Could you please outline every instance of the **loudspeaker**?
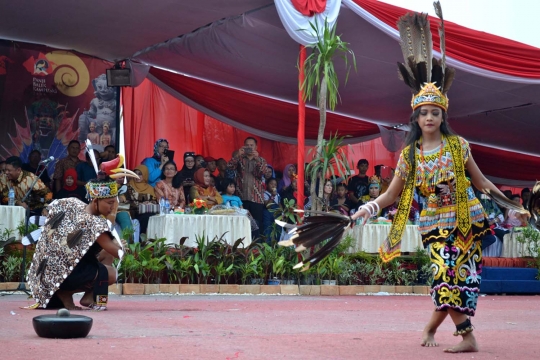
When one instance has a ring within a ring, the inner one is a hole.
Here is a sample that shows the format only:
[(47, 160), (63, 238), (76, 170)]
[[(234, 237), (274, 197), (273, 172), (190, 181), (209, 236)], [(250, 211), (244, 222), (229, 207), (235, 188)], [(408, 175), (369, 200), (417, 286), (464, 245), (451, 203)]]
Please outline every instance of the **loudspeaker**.
[(114, 87), (131, 86), (130, 69), (128, 68), (116, 69), (107, 69), (106, 72), (107, 82), (107, 86)]

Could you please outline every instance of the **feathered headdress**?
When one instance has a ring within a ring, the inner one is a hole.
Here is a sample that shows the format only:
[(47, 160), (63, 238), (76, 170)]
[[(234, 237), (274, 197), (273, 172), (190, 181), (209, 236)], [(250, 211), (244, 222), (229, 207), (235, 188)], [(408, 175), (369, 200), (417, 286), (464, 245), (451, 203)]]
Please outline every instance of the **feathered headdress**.
[[(86, 140), (86, 149), (89, 155), (97, 175), (97, 181), (89, 181), (86, 185), (87, 193), (90, 198), (110, 198), (118, 196), (120, 190), (116, 181), (116, 179), (124, 177), (131, 177), (139, 180), (139, 176), (130, 170), (123, 168), (124, 162), (124, 155), (118, 154), (116, 159), (102, 163), (100, 168), (98, 168), (97, 161), (94, 155), (92, 144), (89, 140)], [(106, 181), (107, 178), (111, 178), (113, 181)]]
[(444, 23), (440, 4), (437, 0), (434, 5), (437, 16), (442, 20), (439, 27), (441, 57), (440, 61), (432, 56), (432, 36), (427, 14), (408, 13), (400, 18), (397, 23), (401, 39), (400, 43), (405, 63), (398, 62), (398, 74), (400, 79), (404, 81), (406, 85), (410, 87), (413, 94), (411, 104), (413, 110), (425, 104), (438, 106), (447, 111), (448, 107), (448, 100), (447, 93), (453, 81), (455, 74), (455, 69), (446, 67), (445, 54), (445, 46)]

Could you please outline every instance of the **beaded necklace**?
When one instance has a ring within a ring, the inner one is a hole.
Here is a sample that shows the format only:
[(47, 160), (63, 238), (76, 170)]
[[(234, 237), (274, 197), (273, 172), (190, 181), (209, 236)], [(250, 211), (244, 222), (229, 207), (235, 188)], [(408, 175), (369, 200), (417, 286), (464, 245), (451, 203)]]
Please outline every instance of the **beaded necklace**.
[(441, 167), (441, 162), (443, 153), (444, 143), (444, 137), (442, 137), (441, 140), (439, 155), (436, 168), (433, 177), (430, 179), (428, 179), (428, 174), (426, 170), (427, 166), (425, 162), (424, 156), (422, 138), (420, 141), (420, 157), (422, 172), (423, 179), (421, 187), (425, 195), (435, 193), (436, 184), (438, 179), (439, 172)]

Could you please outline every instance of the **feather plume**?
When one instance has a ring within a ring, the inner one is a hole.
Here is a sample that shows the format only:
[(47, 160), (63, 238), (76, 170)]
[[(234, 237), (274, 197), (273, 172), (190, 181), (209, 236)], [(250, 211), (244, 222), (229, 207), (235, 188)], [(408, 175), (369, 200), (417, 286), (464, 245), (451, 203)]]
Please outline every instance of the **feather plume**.
[[(440, 39), (441, 64), (442, 70), (443, 68), (443, 76), (444, 74), (444, 70), (446, 65), (445, 42), (445, 34), (443, 14), (441, 5), (439, 1), (436, 1), (433, 3), (436, 15), (440, 18), (441, 22), (440, 22), (438, 30)], [(441, 84), (442, 87), (446, 84)], [(445, 92), (442, 93), (446, 94)]]
[(442, 89), (441, 90), (442, 94), (447, 94), (454, 80), (455, 74), (455, 69), (449, 67), (445, 69), (443, 84), (444, 84)]
[(71, 249), (75, 247), (81, 240), (84, 233), (83, 229), (78, 229), (68, 234), (67, 239), (67, 246)]
[(50, 229), (55, 229), (58, 227), (65, 216), (65, 212), (61, 211), (53, 215), (45, 225), (49, 225), (50, 227)]
[(414, 95), (414, 93), (413, 89), (415, 88), (416, 84), (415, 85), (415, 80), (413, 76), (408, 69), (403, 63), (397, 62), (398, 68), (398, 77), (403, 81), (404, 81), (407, 86), (410, 87)]
[[(403, 56), (405, 61), (404, 66), (410, 76), (404, 76), (404, 72), (400, 68), (400, 73), (406, 84), (412, 88), (414, 93), (418, 92), (422, 84), (431, 81), (432, 55), (432, 38), (427, 14), (408, 13), (399, 19), (397, 24), (401, 39), (400, 44)], [(415, 80), (412, 81), (411, 76)]]
[(36, 277), (39, 277), (44, 271), (46, 267), (47, 263), (47, 259), (46, 258), (42, 260), (38, 266), (38, 267), (36, 271)]
[(510, 210), (513, 210), (521, 214), (529, 214), (529, 212), (520, 204), (516, 203), (504, 196), (502, 196), (498, 193), (489, 189), (483, 189), (483, 192), (491, 197), (491, 198), (496, 204), (504, 207)]
[(99, 172), (99, 170), (96, 158), (95, 157), (93, 149), (93, 146), (90, 140), (87, 139), (86, 142), (86, 150), (88, 153), (96, 173), (97, 175)]
[(303, 267), (302, 271), (308, 270), (311, 265), (314, 265), (329, 255), (332, 250), (339, 244), (345, 230), (353, 222), (350, 217), (341, 215), (336, 213), (331, 213), (316, 211), (305, 211), (310, 215), (320, 215), (316, 216), (303, 217), (304, 223), (295, 227), (291, 233), (293, 236), (287, 241), (277, 243), (282, 246), (289, 246), (293, 244), (297, 246), (296, 252), (299, 252), (305, 249), (319, 244), (327, 240), (329, 241), (311, 256), (298, 264), (294, 268), (298, 268)]

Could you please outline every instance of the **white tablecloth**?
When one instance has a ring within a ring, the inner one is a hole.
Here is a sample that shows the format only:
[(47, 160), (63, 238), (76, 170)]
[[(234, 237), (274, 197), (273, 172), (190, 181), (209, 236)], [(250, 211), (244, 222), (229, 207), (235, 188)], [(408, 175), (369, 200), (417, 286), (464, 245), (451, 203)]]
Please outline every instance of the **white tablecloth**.
[(520, 232), (514, 232), (512, 229), (509, 233), (504, 236), (503, 241), (503, 248), (502, 252), (501, 257), (510, 258), (514, 258), (528, 256), (532, 255), (526, 252), (528, 251), (524, 251), (524, 245), (516, 240), (516, 239)]
[[(390, 232), (391, 225), (368, 224), (363, 226), (356, 225), (354, 228), (347, 230), (344, 235), (350, 234), (356, 239), (350, 251), (355, 252), (363, 251), (369, 253), (378, 253), (379, 248)], [(401, 244), (401, 252), (414, 252), (416, 247), (423, 247), (420, 234), (416, 225), (407, 225), (404, 231)]]
[(20, 206), (0, 206), (0, 233), (3, 233), (5, 229), (15, 230), (11, 236), (15, 236), (17, 240), (20, 240), (20, 236), (17, 230), (16, 230), (20, 223), (25, 221), (25, 209)]
[(179, 244), (181, 237), (188, 237), (184, 244), (185, 246), (196, 247), (196, 238), (204, 234), (207, 239), (211, 241), (217, 236), (219, 239), (225, 232), (224, 239), (231, 245), (240, 238), (244, 238), (243, 247), (247, 247), (252, 242), (250, 221), (246, 216), (226, 215), (158, 215), (150, 217), (147, 232), (148, 238), (167, 238), (166, 244)]

